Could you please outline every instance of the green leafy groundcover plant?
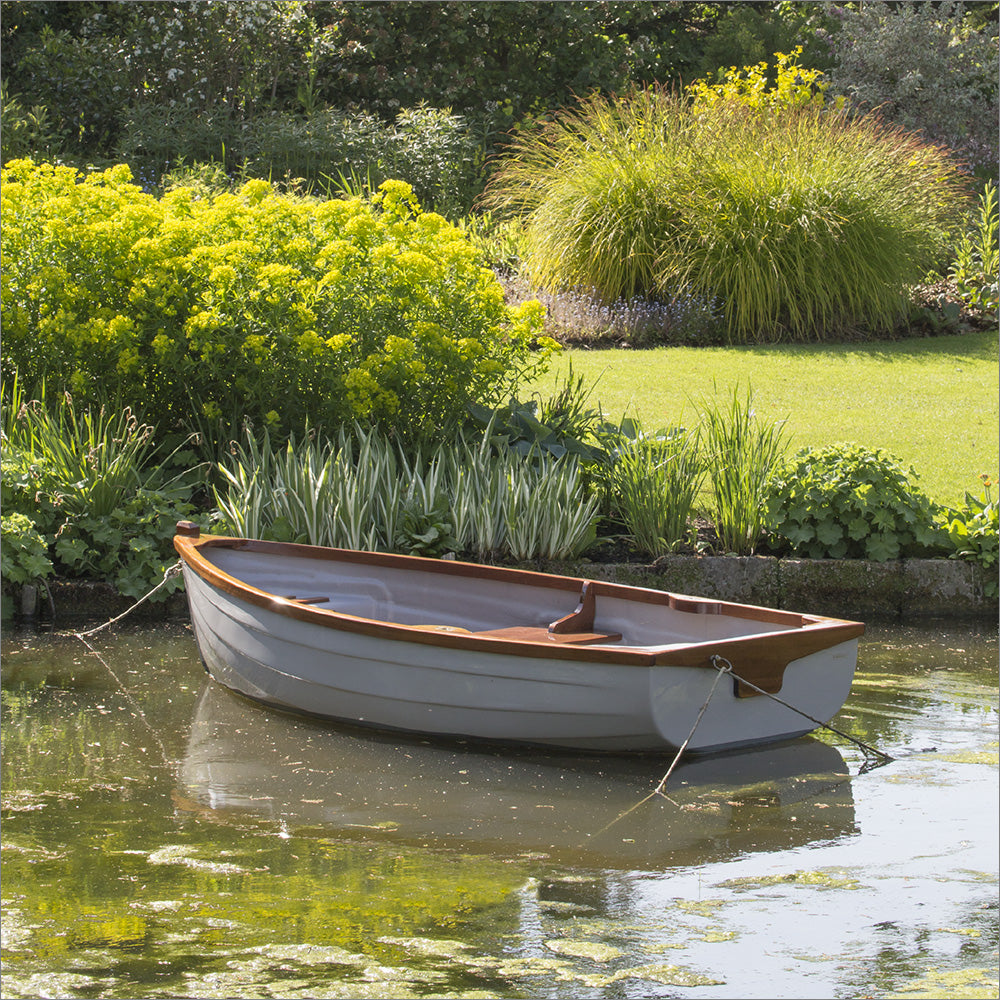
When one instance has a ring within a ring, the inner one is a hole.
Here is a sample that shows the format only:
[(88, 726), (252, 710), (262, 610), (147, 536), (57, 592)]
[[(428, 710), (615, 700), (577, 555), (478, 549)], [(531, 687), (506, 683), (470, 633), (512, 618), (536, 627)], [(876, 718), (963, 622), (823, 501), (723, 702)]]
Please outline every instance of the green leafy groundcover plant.
[(32, 520), (25, 514), (16, 512), (2, 517), (2, 545), (0, 549), (0, 576), (5, 583), (24, 584), (50, 576), (54, 570), (48, 555), (48, 547), (45, 539), (41, 536)]
[(913, 482), (915, 471), (905, 469), (896, 458), (881, 450), (850, 444), (803, 449), (771, 480), (769, 509), (772, 546), (812, 558), (864, 558), (881, 561), (908, 555), (938, 554), (946, 539), (937, 522), (941, 512)]
[[(199, 469), (171, 478), (166, 470), (181, 455), (155, 456), (149, 425), (139, 424), (128, 410), (115, 414), (78, 409), (67, 395), (24, 401), (18, 382), (6, 390), (3, 425), (4, 445), (2, 460), (3, 556), (0, 571), (5, 588), (54, 574), (107, 581), (125, 596), (139, 597), (161, 580), (167, 567), (174, 559), (172, 538), (177, 520), (191, 518), (208, 523), (192, 501), (194, 485), (203, 478)], [(163, 600), (181, 584), (175, 577), (152, 599)]]
[(331, 427), (357, 419), (410, 436), (456, 423), (470, 401), (495, 405), (511, 395), (518, 382), (544, 370), (553, 341), (534, 351), (543, 320), (538, 302), (508, 310), (494, 274), (483, 266), (464, 233), (436, 214), (422, 212), (405, 183), (386, 181), (372, 199), (313, 200), (278, 194), (267, 181), (250, 181), (237, 192), (199, 198), (191, 188), (178, 188), (158, 199), (138, 189), (124, 164), (82, 178), (73, 169), (18, 160), (2, 171), (4, 375), (19, 374), (28, 392), (44, 378), (51, 391), (69, 389), (80, 407), (109, 400), (118, 407), (131, 405), (164, 432), (238, 425), (245, 415), (258, 427), (289, 428), (309, 421)]
[[(1000, 502), (992, 496), (992, 478), (987, 474), (982, 474), (983, 491), (977, 496), (967, 491), (964, 504), (948, 512), (945, 525), (950, 545), (953, 549), (949, 558), (972, 560), (987, 569), (995, 569), (1000, 553)], [(995, 578), (986, 585), (987, 596), (996, 596), (1000, 588)]]

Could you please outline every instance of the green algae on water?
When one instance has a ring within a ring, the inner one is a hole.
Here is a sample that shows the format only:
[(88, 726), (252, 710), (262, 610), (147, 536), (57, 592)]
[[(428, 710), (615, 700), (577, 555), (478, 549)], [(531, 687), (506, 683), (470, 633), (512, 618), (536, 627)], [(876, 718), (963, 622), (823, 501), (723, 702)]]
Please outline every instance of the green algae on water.
[(582, 940), (562, 939), (555, 939), (545, 941), (545, 947), (557, 954), (572, 957), (589, 959), (596, 962), (609, 962), (622, 957), (624, 953), (618, 948), (602, 943)]
[(720, 887), (730, 888), (737, 892), (753, 891), (760, 888), (784, 885), (807, 886), (824, 890), (855, 890), (864, 887), (857, 879), (847, 877), (841, 873), (821, 871), (801, 871), (790, 873), (731, 879), (716, 884)]
[(939, 1000), (943, 997), (947, 997), (951, 1000), (994, 1000), (998, 995), (998, 978), (995, 969), (966, 969), (945, 971), (931, 966), (926, 976), (901, 987), (897, 987), (897, 992), (886, 994), (887, 1000)]

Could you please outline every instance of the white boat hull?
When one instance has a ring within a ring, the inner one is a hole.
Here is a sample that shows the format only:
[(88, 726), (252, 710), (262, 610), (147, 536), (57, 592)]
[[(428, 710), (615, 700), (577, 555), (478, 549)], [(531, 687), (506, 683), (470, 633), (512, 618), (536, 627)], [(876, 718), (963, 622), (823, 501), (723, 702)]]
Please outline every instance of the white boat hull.
[[(734, 679), (707, 667), (658, 664), (678, 644), (620, 643), (557, 657), (542, 643), (510, 643), (414, 633), (416, 625), (379, 629), (376, 622), (347, 615), (341, 627), (320, 609), (312, 618), (301, 608), (291, 615), (284, 600), (250, 602), (225, 580), (218, 586), (185, 560), (184, 573), (192, 620), (202, 658), (210, 675), (226, 687), (270, 706), (365, 726), (455, 738), (524, 743), (578, 750), (614, 752), (667, 752), (685, 745), (688, 753), (706, 753), (792, 739), (833, 718), (849, 694), (857, 656), (856, 636), (791, 660), (784, 669), (779, 698), (739, 696)], [(229, 551), (227, 573), (248, 576), (264, 572), (265, 559)], [(279, 588), (283, 581), (257, 579), (256, 587)], [(539, 603), (538, 594), (529, 594), (525, 607)], [(614, 619), (615, 601), (608, 599), (609, 615)], [(556, 591), (553, 607), (566, 596)], [(427, 613), (444, 614), (445, 608), (432, 608)], [(329, 590), (335, 584), (316, 578)], [(543, 619), (553, 608), (541, 607)], [(708, 621), (709, 615), (688, 615)]]

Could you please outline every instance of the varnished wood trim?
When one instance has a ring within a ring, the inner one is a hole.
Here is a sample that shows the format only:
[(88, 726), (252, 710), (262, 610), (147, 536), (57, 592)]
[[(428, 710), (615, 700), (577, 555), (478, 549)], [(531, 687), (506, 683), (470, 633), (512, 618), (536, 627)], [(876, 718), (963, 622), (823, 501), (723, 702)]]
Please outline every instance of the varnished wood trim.
[(592, 581), (587, 580), (582, 583), (579, 603), (574, 611), (549, 625), (548, 630), (551, 634), (592, 632), (594, 624), (596, 600)]
[[(781, 688), (786, 667), (792, 661), (859, 637), (864, 633), (864, 624), (827, 620), (805, 626), (798, 630), (720, 640), (682, 647), (657, 654), (656, 664), (667, 666), (714, 667), (713, 657), (722, 657), (729, 661), (734, 672), (769, 693), (777, 693)], [(758, 692), (736, 681), (736, 694), (741, 697), (754, 697)]]
[(591, 645), (605, 643), (613, 643), (621, 641), (622, 635), (618, 633), (601, 633), (578, 631), (553, 632), (551, 628), (524, 626), (513, 626), (502, 628), (475, 632), (470, 634), (481, 637), (521, 642), (566, 644), (575, 645)]

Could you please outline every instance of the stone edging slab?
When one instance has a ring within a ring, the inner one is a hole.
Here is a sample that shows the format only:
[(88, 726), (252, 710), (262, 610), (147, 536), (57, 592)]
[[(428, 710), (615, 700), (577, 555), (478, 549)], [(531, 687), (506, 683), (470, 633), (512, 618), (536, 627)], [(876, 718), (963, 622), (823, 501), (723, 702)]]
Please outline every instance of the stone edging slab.
[(998, 619), (1000, 608), (998, 597), (985, 594), (990, 582), (997, 583), (997, 574), (970, 562), (938, 559), (910, 559), (879, 563), (862, 560), (815, 560), (752, 556), (707, 557), (669, 554), (648, 565), (576, 563), (560, 563), (560, 571), (572, 575), (611, 580), (691, 595), (844, 618), (913, 621), (926, 618)]

